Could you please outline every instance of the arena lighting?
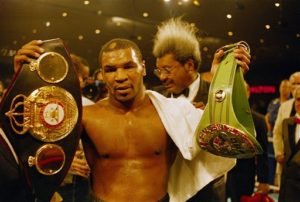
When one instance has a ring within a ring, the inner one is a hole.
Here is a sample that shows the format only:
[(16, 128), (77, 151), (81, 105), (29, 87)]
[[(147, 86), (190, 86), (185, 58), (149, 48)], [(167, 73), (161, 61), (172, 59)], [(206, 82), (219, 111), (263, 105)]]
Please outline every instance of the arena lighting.
[(132, 23), (132, 20), (126, 18), (114, 16), (113, 18), (112, 16), (112, 21), (115, 23)]
[(271, 85), (262, 85), (260, 86), (251, 86), (250, 88), (250, 92), (254, 94), (272, 94), (276, 93), (276, 87)]
[(95, 29), (95, 34), (100, 34), (101, 32), (101, 30), (99, 29)]
[(193, 3), (195, 6), (200, 6), (200, 2), (198, 0), (194, 0)]
[(229, 36), (233, 36), (233, 33), (234, 32), (230, 31), (226, 34)]
[(83, 35), (79, 35), (78, 38), (79, 40), (83, 40), (84, 36)]
[(265, 25), (266, 30), (267, 29), (270, 29), (271, 27), (271, 26), (267, 24), (268, 25)]
[(145, 18), (149, 16), (149, 13), (148, 12), (144, 12), (143, 14), (143, 18), (144, 16)]

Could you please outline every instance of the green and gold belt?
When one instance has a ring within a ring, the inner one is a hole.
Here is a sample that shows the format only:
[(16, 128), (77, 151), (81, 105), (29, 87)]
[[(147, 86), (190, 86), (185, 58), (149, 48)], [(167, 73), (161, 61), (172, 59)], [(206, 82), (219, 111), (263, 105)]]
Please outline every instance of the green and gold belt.
[(262, 153), (262, 149), (255, 136), (255, 129), (247, 97), (242, 70), (238, 65), (234, 56), (233, 50), (240, 46), (244, 46), (250, 53), (250, 48), (246, 42), (241, 41), (237, 43), (225, 46), (222, 49), (226, 52), (215, 74), (209, 90), (208, 103), (204, 111), (203, 116), (197, 128), (196, 133), (197, 140), (201, 148), (216, 155), (233, 158), (250, 158), (257, 154)]

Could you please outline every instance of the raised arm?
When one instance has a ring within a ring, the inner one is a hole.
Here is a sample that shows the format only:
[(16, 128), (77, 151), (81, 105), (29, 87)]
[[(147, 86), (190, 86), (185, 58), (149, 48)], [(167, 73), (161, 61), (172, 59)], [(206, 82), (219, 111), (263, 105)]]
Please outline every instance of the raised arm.
[(34, 40), (26, 44), (19, 49), (14, 57), (14, 71), (17, 72), (21, 67), (23, 63), (28, 63), (30, 62), (32, 58), (38, 58), (44, 51), (44, 49), (39, 46), (44, 42), (41, 40)]

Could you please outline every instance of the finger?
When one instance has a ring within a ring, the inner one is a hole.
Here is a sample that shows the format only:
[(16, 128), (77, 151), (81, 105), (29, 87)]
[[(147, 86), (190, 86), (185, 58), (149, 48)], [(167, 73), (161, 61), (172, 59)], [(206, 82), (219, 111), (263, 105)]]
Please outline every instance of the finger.
[(78, 175), (83, 177), (87, 177), (87, 174), (73, 170), (69, 170), (69, 173), (73, 175)]
[(215, 53), (214, 55), (214, 59), (218, 60), (219, 62), (221, 59), (224, 55), (224, 51), (222, 49), (218, 49)]
[(25, 55), (15, 55), (14, 60), (14, 71), (16, 72), (20, 69), (22, 64), (24, 63), (28, 63), (32, 60), (30, 58)]
[(75, 155), (82, 155), (83, 153), (83, 151), (81, 150), (76, 150)]
[(43, 44), (43, 41), (39, 40), (34, 40), (24, 45), (17, 51), (16, 55), (26, 55), (27, 57), (31, 57), (35, 58), (39, 57), (39, 55), (45, 51), (44, 49), (39, 46)]
[(242, 67), (243, 71), (243, 72), (247, 72), (249, 69), (250, 59), (250, 55), (243, 49), (242, 48), (234, 50), (234, 55), (236, 59), (238, 64)]
[(244, 46), (238, 46), (238, 48), (236, 49), (240, 50), (244, 51), (244, 52), (249, 54), (250, 56), (250, 49), (249, 49)]
[(70, 168), (70, 172), (73, 174), (80, 174), (85, 176), (89, 175), (90, 171), (89, 169), (80, 169), (79, 167), (75, 167), (71, 169)]
[(15, 63), (23, 63), (28, 62), (28, 64), (31, 60), (32, 59), (25, 55), (15, 55), (14, 60)]
[(40, 47), (43, 43), (43, 41), (41, 40), (34, 40), (32, 41), (31, 41), (28, 43), (22, 46), (21, 49), (27, 49), (31, 47)]
[(75, 162), (79, 164), (86, 165), (87, 165), (87, 163), (86, 159), (82, 159), (77, 157), (76, 155), (73, 160), (73, 162)]
[(241, 67), (244, 73), (248, 71), (249, 71), (249, 67), (248, 64), (239, 60), (237, 60), (237, 64)]
[(224, 56), (224, 51), (222, 49), (218, 49), (215, 53), (214, 56), (210, 72), (211, 72), (212, 75), (214, 75), (221, 61), (223, 56)]
[(78, 167), (74, 167), (74, 169), (73, 167), (71, 171), (74, 172), (87, 173), (91, 172), (90, 171), (89, 169), (81, 169)]
[(79, 164), (72, 164), (72, 169), (75, 170), (89, 171), (90, 169), (88, 166)]
[(76, 157), (80, 159), (82, 159), (84, 156), (84, 152), (81, 150), (77, 150), (75, 154)]
[(88, 177), (90, 173), (90, 171), (86, 171), (74, 169), (73, 170), (69, 170), (69, 174), (70, 173), (74, 175), (79, 175), (84, 177)]
[(88, 177), (90, 173), (88, 172), (89, 173), (79, 172), (73, 172), (72, 174), (78, 175), (85, 178), (89, 178)]
[(85, 170), (90, 170), (89, 166), (86, 164), (84, 164), (80, 162), (78, 163), (79, 162), (74, 162), (73, 160), (71, 167), (74, 168), (79, 168)]
[(35, 45), (39, 46), (43, 44), (43, 41), (41, 40), (33, 40), (28, 43), (23, 46), (27, 46), (25, 45), (29, 44)]
[(234, 54), (235, 58), (248, 63), (249, 65), (251, 57), (250, 56), (248, 53), (239, 51), (234, 51)]
[(235, 55), (236, 58), (238, 58), (242, 60), (249, 61), (248, 65), (250, 63), (251, 55), (243, 48), (236, 48), (238, 49), (234, 49), (234, 51), (233, 51)]
[(44, 51), (45, 50), (41, 48), (38, 46), (32, 45), (28, 45), (24, 47), (23, 47), (17, 51), (16, 56), (21, 55), (26, 55), (28, 57), (34, 58), (38, 58)]

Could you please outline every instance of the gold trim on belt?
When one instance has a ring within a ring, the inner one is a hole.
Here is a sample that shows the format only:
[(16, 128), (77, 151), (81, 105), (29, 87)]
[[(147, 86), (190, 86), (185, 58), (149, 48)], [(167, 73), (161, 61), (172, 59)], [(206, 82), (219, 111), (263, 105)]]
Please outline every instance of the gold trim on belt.
[(18, 134), (22, 135), (29, 131), (32, 136), (44, 142), (54, 142), (67, 136), (73, 130), (78, 118), (78, 110), (76, 102), (72, 95), (67, 91), (62, 88), (55, 86), (45, 86), (35, 90), (27, 97), (24, 95), (20, 94), (14, 97), (11, 103), (10, 110), (4, 114), (9, 118), (12, 129)]

